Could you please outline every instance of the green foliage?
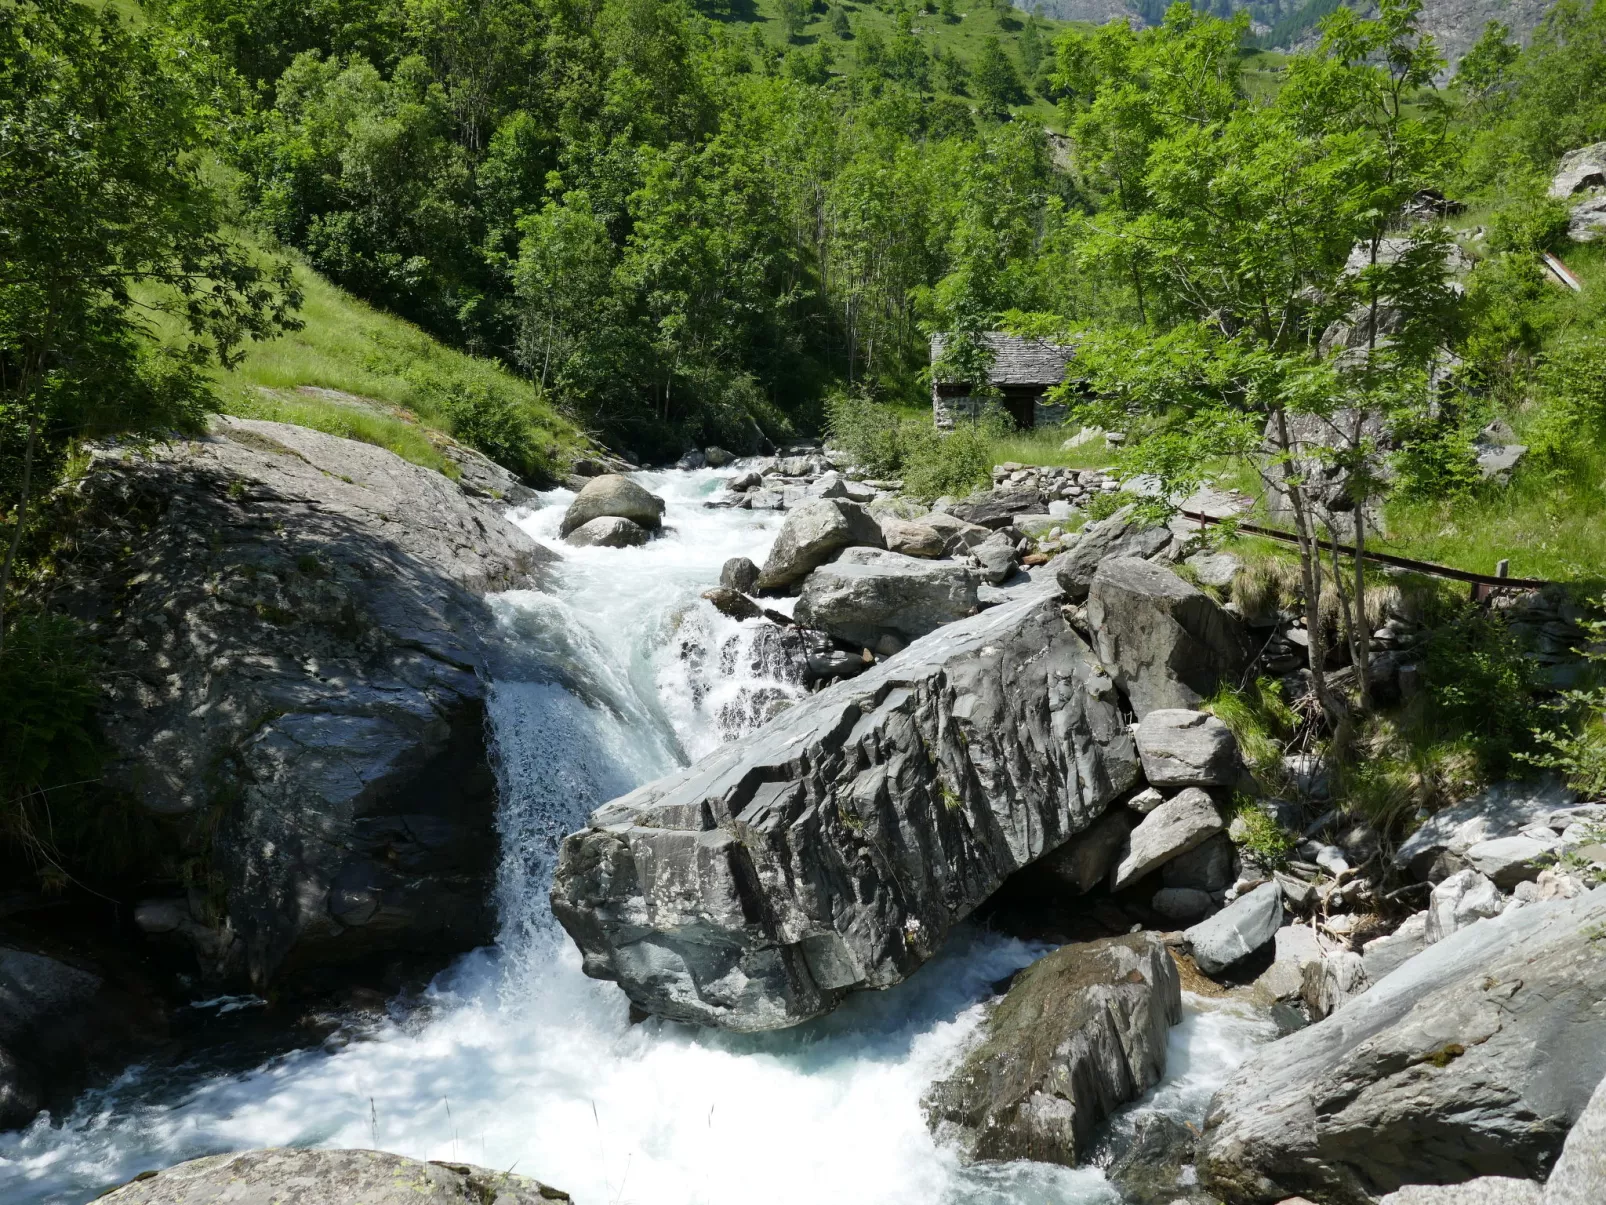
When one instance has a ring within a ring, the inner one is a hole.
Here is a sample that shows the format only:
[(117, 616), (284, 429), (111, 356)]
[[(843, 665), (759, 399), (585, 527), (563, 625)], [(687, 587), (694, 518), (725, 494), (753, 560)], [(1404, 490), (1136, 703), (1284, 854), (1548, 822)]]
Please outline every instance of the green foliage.
[(1555, 470), (1576, 462), (1606, 438), (1606, 336), (1580, 336), (1561, 343), (1550, 352), (1540, 370), (1540, 386), (1546, 404), (1541, 416), (1530, 431), (1534, 456), (1542, 464)]
[(1234, 830), (1238, 833), (1237, 844), (1253, 855), (1258, 862), (1269, 867), (1279, 867), (1285, 864), (1294, 851), (1296, 838), (1282, 829), (1267, 811), (1255, 801), (1238, 795), (1234, 802)]
[(1599, 669), (1606, 661), (1606, 654), (1600, 651), (1606, 638), (1606, 623), (1595, 619), (1584, 624), (1592, 641), (1585, 655), (1592, 668), (1592, 681), (1584, 687), (1565, 691), (1549, 708), (1553, 720), (1535, 724), (1534, 731), (1538, 751), (1519, 755), (1523, 761), (1562, 773), (1570, 786), (1586, 798), (1596, 799), (1606, 795), (1606, 678)]
[(1469, 605), (1434, 628), (1424, 645), (1423, 669), (1424, 685), (1433, 709), (1433, 723), (1442, 731), (1464, 734), (1481, 761), (1498, 773), (1514, 754), (1523, 751), (1530, 742), (1530, 710), (1534, 687), (1533, 668), (1501, 618)]
[(864, 470), (878, 476), (903, 478), (905, 493), (928, 501), (943, 495), (965, 495), (990, 483), (995, 444), (1006, 431), (1006, 420), (992, 412), (975, 422), (959, 422), (950, 433), (938, 432), (926, 417), (903, 417), (862, 393), (834, 395), (827, 403), (828, 431), (834, 445), (849, 453)]
[(1275, 789), (1281, 781), (1281, 759), (1298, 726), (1296, 717), (1284, 698), (1280, 686), (1272, 679), (1260, 678), (1241, 688), (1228, 682), (1201, 707), (1223, 721), (1233, 733), (1248, 765), (1266, 788)]
[(1007, 113), (1009, 107), (1024, 102), (1025, 94), (1013, 61), (996, 37), (988, 37), (970, 68), (975, 95), (984, 113), (993, 116), (1001, 116)]

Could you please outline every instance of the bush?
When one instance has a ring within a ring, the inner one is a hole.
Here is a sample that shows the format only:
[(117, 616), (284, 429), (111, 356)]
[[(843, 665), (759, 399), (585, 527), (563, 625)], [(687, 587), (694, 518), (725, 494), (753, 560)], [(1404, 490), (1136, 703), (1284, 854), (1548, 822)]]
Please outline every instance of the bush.
[(903, 418), (862, 393), (840, 393), (827, 400), (828, 433), (833, 444), (849, 455), (860, 469), (875, 477), (903, 477), (905, 493), (929, 500), (945, 494), (965, 495), (990, 483), (994, 442), (1004, 434), (1007, 422), (998, 413), (990, 413), (973, 422), (959, 422), (950, 433), (940, 432), (925, 418)]
[(1441, 731), (1463, 734), (1486, 767), (1498, 774), (1512, 755), (1531, 743), (1530, 716), (1534, 683), (1532, 664), (1524, 655), (1503, 620), (1469, 604), (1447, 622), (1441, 624), (1428, 636), (1423, 663), (1425, 686), (1433, 711), (1433, 724)]
[(1545, 406), (1529, 433), (1536, 461), (1552, 469), (1568, 467), (1588, 456), (1606, 437), (1606, 339), (1598, 337), (1578, 337), (1558, 345), (1540, 369), (1540, 392)]

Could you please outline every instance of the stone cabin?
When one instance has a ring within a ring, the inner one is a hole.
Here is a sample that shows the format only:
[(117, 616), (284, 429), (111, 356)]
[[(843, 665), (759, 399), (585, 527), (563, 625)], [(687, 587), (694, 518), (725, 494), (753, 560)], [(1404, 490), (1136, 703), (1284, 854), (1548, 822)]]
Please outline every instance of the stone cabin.
[[(1046, 403), (1043, 397), (1050, 388), (1063, 382), (1075, 351), (1075, 347), (995, 332), (983, 336), (994, 356), (988, 382), (999, 396), (975, 396), (975, 382), (932, 381), (933, 420), (939, 429), (951, 429), (956, 419), (976, 417), (990, 402), (999, 405), (1020, 429), (1058, 425), (1066, 419), (1066, 406)], [(946, 337), (940, 334), (931, 338), (931, 357), (934, 364), (941, 355)]]

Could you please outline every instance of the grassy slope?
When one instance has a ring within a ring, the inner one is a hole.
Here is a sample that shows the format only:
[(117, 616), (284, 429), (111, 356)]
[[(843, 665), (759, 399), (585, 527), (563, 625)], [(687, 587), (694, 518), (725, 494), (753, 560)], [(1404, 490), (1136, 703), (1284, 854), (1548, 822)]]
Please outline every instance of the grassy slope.
[(453, 432), (450, 399), (465, 390), (488, 391), (512, 399), (526, 416), (550, 460), (559, 466), (589, 446), (584, 434), (539, 396), (534, 386), (493, 362), (452, 350), (405, 321), (368, 306), (300, 264), (296, 275), (306, 298), (300, 314), (304, 329), (270, 342), (250, 346), (242, 363), (234, 371), (214, 371), (221, 408), (227, 413), (293, 423), (386, 447), (410, 460), (450, 473), (454, 472), (431, 440)]

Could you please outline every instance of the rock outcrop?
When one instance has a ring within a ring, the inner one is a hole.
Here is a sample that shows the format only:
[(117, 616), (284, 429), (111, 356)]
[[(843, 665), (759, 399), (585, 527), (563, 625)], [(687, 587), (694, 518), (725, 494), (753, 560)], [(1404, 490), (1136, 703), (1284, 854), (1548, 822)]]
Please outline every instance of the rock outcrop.
[(1250, 660), (1251, 650), (1241, 623), (1210, 598), (1166, 568), (1131, 556), (1103, 559), (1090, 582), (1087, 600), (1087, 623), (1096, 636), (1097, 650), (1140, 718), (1155, 709), (1194, 709), (1226, 682), (1235, 684)]
[(530, 585), (550, 554), (503, 518), (501, 504), (376, 447), (281, 424), (223, 418), (210, 435), (141, 454), (100, 453), (72, 497), (64, 499), (54, 607), (83, 619), (109, 664), (100, 722), (114, 754), (108, 783), (158, 820), (167, 843), (145, 873), (174, 882), (171, 894), (142, 904), (136, 918), (148, 934), (193, 947), (206, 978), (261, 986), (335, 965), (392, 957), (438, 962), (490, 939), (495, 929), (488, 894), (495, 861), (495, 782), (487, 759), (482, 678), (495, 652), (485, 591)]
[(1269, 1204), (1299, 1194), (1334, 1205), (1361, 1205), (1408, 1183), (1456, 1183), (1484, 1175), (1543, 1180), (1606, 1071), (1606, 961), (1597, 950), (1606, 925), (1606, 887), (1570, 899), (1533, 903), (1469, 926), (1430, 946), (1324, 1020), (1259, 1050), (1218, 1093), (1211, 1105), (1199, 1151), (1203, 1185), (1230, 1205)]
[(788, 710), (738, 745), (723, 746), (694, 765), (607, 804), (563, 844), (552, 892), (554, 912), (581, 949), (587, 974), (617, 981), (638, 1007), (670, 1018), (747, 1030), (784, 1027), (823, 1014), (853, 989), (889, 987), (907, 977), (938, 949), (952, 928), (1015, 872), (1088, 827), (1138, 779), (1137, 757), (1112, 684), (1087, 645), (1063, 619), (1056, 594), (1040, 589), (932, 633), (859, 677), (830, 687)]
[(1507, 781), (1494, 784), (1462, 803), (1433, 815), (1402, 843), (1393, 858), (1397, 868), (1409, 871), (1418, 878), (1438, 881), (1469, 866), (1467, 855), (1474, 846), (1519, 834), (1533, 826), (1560, 832), (1578, 815), (1572, 808), (1576, 795), (1556, 781), (1544, 780), (1537, 782)]
[(1120, 857), (1111, 873), (1111, 890), (1117, 891), (1170, 861), (1194, 849), (1222, 831), (1225, 825), (1214, 802), (1203, 790), (1187, 789), (1150, 811), (1129, 835)]
[(648, 532), (657, 532), (661, 527), (665, 504), (663, 499), (651, 493), (626, 476), (619, 474), (607, 474), (591, 478), (572, 501), (560, 525), (560, 535), (564, 537), (596, 519), (613, 518), (626, 520)]
[(523, 1175), (467, 1164), (417, 1160), (375, 1150), (314, 1150), (272, 1148), (193, 1159), (154, 1174), (146, 1173), (98, 1199), (110, 1205), (278, 1205), (282, 1202), (298, 1205), (550, 1205), (570, 1201), (568, 1194)]
[(964, 1158), (972, 1160), (1028, 1159), (1074, 1166), (1086, 1159), (1096, 1126), (1119, 1106), (1140, 1096), (1164, 1075), (1169, 1027), (1181, 1021), (1180, 977), (1169, 951), (1156, 936), (1146, 933), (1063, 947), (1020, 972), (988, 1015), (983, 1038), (950, 1076), (932, 1086), (924, 1100), (929, 1122), (938, 1135), (957, 1144)]

